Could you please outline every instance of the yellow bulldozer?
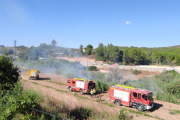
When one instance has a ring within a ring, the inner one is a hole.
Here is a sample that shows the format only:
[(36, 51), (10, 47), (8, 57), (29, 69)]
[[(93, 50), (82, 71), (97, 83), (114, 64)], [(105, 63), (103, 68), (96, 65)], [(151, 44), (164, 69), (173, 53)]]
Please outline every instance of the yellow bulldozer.
[(40, 71), (31, 69), (30, 71), (29, 69), (29, 80), (35, 80), (39, 79), (39, 75)]

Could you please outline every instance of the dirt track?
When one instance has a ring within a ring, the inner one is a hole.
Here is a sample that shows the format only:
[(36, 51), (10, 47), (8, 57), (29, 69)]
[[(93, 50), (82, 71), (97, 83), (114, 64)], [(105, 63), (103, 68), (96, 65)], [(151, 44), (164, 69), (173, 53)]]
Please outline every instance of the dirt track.
[[(120, 111), (121, 108), (126, 108), (127, 110), (131, 110), (138, 111), (134, 108), (131, 108), (123, 106), (118, 106), (114, 105), (114, 107), (111, 107), (104, 104), (106, 101), (110, 104), (113, 104), (113, 102), (108, 101), (108, 97), (103, 95), (102, 100), (104, 102), (100, 103), (99, 103), (94, 100), (98, 99), (95, 97), (99, 96), (97, 95), (92, 98), (91, 99), (90, 95), (81, 95), (86, 99), (80, 98), (74, 95), (75, 92), (69, 92), (66, 86), (66, 80), (68, 79), (54, 74), (40, 73), (40, 76), (41, 80), (28, 80), (28, 74), (27, 69), (23, 68), (21, 68), (22, 73), (21, 74), (22, 78), (21, 82), (22, 82), (24, 87), (27, 88), (32, 88), (38, 91), (40, 91), (45, 95), (47, 95), (55, 98), (61, 101), (62, 101), (72, 107), (72, 109), (78, 106), (89, 107), (90, 107), (98, 111), (99, 112), (105, 111), (113, 115)], [(145, 119), (152, 120), (157, 119), (157, 118), (169, 120), (179, 120), (180, 118), (180, 114), (173, 115), (169, 113), (171, 109), (172, 110), (180, 110), (180, 106), (175, 104), (159, 101), (155, 100), (155, 106), (152, 110), (145, 113), (154, 117), (149, 117), (141, 115), (137, 115), (134, 113), (129, 113), (131, 114), (135, 117), (132, 117), (136, 120), (147, 120)], [(81, 96), (79, 93), (77, 94)], [(63, 82), (64, 84), (64, 85), (62, 84)]]
[[(151, 65), (138, 65), (134, 66), (124, 65), (126, 66), (122, 65), (117, 65), (119, 69), (133, 69), (146, 71), (155, 72), (161, 73), (165, 71), (172, 70), (172, 69), (175, 70), (180, 73), (180, 66), (172, 66), (174, 67), (163, 65), (165, 66)], [(105, 69), (104, 68), (114, 67), (112, 65), (106, 64), (101, 61), (97, 61), (94, 59), (83, 57), (77, 57), (73, 58), (69, 57), (59, 57), (56, 59), (63, 59), (67, 60), (71, 62), (76, 62), (74, 61), (78, 62), (76, 61), (81, 62), (79, 63), (85, 66), (93, 66), (91, 65), (97, 66), (97, 68), (101, 69), (101, 68)]]

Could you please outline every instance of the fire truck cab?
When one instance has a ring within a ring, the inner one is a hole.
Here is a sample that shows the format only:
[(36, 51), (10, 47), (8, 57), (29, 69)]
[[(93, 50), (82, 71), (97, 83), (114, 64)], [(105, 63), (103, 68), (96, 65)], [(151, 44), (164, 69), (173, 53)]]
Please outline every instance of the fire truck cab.
[(115, 104), (120, 105), (124, 105), (137, 108), (138, 110), (139, 111), (148, 110), (152, 108), (153, 108), (153, 104), (154, 100), (153, 98), (153, 94), (152, 92), (147, 90), (141, 89), (125, 86), (119, 85), (115, 85), (117, 86), (110, 86), (109, 91), (109, 97), (112, 102), (113, 100)]
[(95, 81), (82, 79), (78, 78), (73, 78), (75, 79), (68, 79), (67, 82), (67, 87), (71, 93), (73, 91), (78, 91), (82, 94), (86, 93), (90, 93), (91, 90), (96, 88), (96, 86), (94, 85), (96, 85)]

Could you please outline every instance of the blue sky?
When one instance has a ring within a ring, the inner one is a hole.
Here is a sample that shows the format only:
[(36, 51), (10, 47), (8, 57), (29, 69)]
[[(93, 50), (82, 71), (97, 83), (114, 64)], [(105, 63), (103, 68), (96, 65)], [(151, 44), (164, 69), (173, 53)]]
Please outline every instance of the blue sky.
[(17, 46), (22, 45), (30, 47), (31, 45), (38, 46), (42, 43), (50, 44), (53, 38), (57, 41), (57, 45), (66, 47), (75, 48), (79, 48), (81, 43), (84, 47), (88, 44), (92, 44), (95, 49), (100, 42), (106, 45), (110, 43), (117, 46), (125, 46), (148, 47), (162, 47), (169, 46), (180, 45), (180, 0), (0, 0), (0, 45), (13, 46), (15, 40), (17, 40)]

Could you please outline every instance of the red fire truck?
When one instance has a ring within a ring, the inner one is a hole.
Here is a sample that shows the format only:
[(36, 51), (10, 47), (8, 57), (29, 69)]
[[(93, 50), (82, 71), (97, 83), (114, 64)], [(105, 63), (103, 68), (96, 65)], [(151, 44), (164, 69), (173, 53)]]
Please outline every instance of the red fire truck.
[(115, 104), (119, 105), (123, 105), (137, 108), (138, 110), (139, 111), (148, 110), (152, 108), (153, 108), (153, 104), (154, 100), (153, 98), (153, 94), (152, 92), (147, 90), (141, 89), (125, 86), (119, 85), (115, 85), (117, 86), (110, 86), (109, 91), (109, 97), (112, 102), (113, 100)]
[(91, 90), (96, 88), (95, 85), (96, 85), (95, 81), (82, 79), (76, 78), (72, 79), (67, 80), (67, 89), (68, 87), (69, 91), (73, 92), (71, 91), (78, 91), (82, 94), (86, 93), (90, 93)]

